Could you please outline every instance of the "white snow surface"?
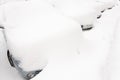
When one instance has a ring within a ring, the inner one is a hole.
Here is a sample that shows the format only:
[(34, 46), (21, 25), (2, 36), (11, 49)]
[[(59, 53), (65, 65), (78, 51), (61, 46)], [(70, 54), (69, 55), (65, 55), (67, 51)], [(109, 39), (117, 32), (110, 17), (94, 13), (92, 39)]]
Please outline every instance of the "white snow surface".
[[(114, 30), (113, 38), (112, 43), (110, 47), (109, 53), (107, 59), (106, 65), (107, 65), (105, 68), (106, 71), (105, 76), (106, 74), (105, 78), (111, 80), (119, 80), (120, 78), (119, 74), (120, 76), (120, 67), (119, 69), (120, 65), (120, 57), (119, 59), (120, 55), (119, 52), (120, 54), (120, 48), (119, 50), (120, 46), (120, 11), (117, 11), (116, 16), (117, 14), (116, 18), (117, 16), (116, 26)], [(120, 9), (120, 7), (117, 7), (116, 10)], [(115, 15), (114, 16), (115, 18)]]
[[(120, 7), (116, 7), (111, 10), (105, 12), (100, 20), (98, 20), (95, 26), (97, 26), (92, 30), (84, 33), (84, 35), (88, 40), (88, 41), (84, 47), (80, 50), (80, 54), (79, 56), (75, 56), (69, 59), (69, 57), (66, 61), (66, 57), (64, 60), (62, 57), (52, 58), (49, 62), (45, 69), (38, 75), (34, 78), (31, 80), (49, 80), (47, 79), (54, 80), (75, 80), (81, 80), (79, 79), (86, 80), (118, 80), (120, 79), (119, 76), (120, 72), (119, 67), (119, 45), (119, 28), (116, 29), (118, 29), (117, 32), (114, 33), (116, 26), (118, 26), (118, 20), (120, 15), (119, 13)], [(113, 48), (109, 47), (112, 46), (111, 43), (115, 43), (115, 49), (113, 45)], [(117, 35), (115, 39), (115, 42), (114, 39), (114, 35)], [(109, 54), (110, 56), (108, 59)], [(63, 60), (60, 59), (62, 58)], [(116, 47), (117, 45), (117, 49)], [(117, 50), (118, 52), (116, 52)], [(115, 56), (114, 54), (115, 52)], [(110, 51), (110, 54), (109, 53)]]
[(92, 24), (96, 21), (97, 17), (100, 13), (101, 12), (96, 9), (95, 8), (95, 4), (91, 2), (83, 1), (82, 2), (78, 0), (57, 0), (55, 1), (54, 1), (52, 5), (60, 11), (60, 13), (71, 18), (75, 20), (79, 23), (83, 25), (90, 24)]
[(17, 69), (12, 68), (9, 63), (7, 57), (7, 50), (6, 45), (3, 34), (1, 28), (0, 30), (0, 80), (23, 80), (23, 79), (18, 73), (16, 70)]
[(91, 24), (95, 24), (94, 23), (99, 15), (101, 15), (101, 11), (105, 10), (112, 7), (116, 4), (116, 1), (114, 0), (100, 1), (102, 0), (48, 0), (49, 3), (53, 5), (52, 6), (56, 8), (60, 13), (71, 18), (75, 20), (79, 23), (83, 25)]
[(47, 56), (54, 54), (61, 55), (65, 54), (66, 55), (71, 55), (76, 52), (77, 53), (76, 49), (77, 50), (78, 50), (83, 38), (82, 37), (82, 32), (80, 24), (77, 23), (73, 20), (63, 16), (54, 12), (52, 8), (51, 8), (43, 2), (38, 1), (36, 0), (37, 1), (20, 2), (22, 3), (19, 2), (15, 4), (7, 4), (3, 6), (4, 12), (2, 13), (5, 13), (5, 22), (3, 19), (3, 26), (5, 26), (5, 30), (4, 30), (7, 41), (8, 48), (15, 59), (16, 59), (21, 62), (20, 63), (19, 67), (20, 67), (25, 71), (29, 71), (41, 69), (47, 64)]
[[(54, 55), (50, 57), (49, 60), (48, 64), (44, 69), (42, 72), (32, 79), (30, 80), (57, 80), (78, 80), (82, 79), (83, 80), (120, 80), (119, 76), (120, 72), (119, 67), (119, 25), (120, 22), (118, 22), (120, 14), (119, 15), (120, 9), (119, 5), (110, 10), (108, 10), (102, 14), (102, 18), (98, 20), (97, 21), (95, 24), (96, 27), (89, 31), (83, 33), (83, 34), (86, 39), (87, 40), (82, 40), (82, 45), (78, 51), (79, 54), (71, 54), (71, 56), (68, 54), (65, 55), (61, 54), (51, 54)], [(3, 37), (2, 31), (0, 31), (0, 64), (1, 64), (0, 68), (0, 72), (1, 76), (0, 79), (3, 80), (23, 80), (14, 69), (11, 68), (7, 60), (6, 51), (5, 41)], [(11, 33), (13, 29), (11, 27), (7, 30), (10, 30)], [(29, 33), (31, 34), (32, 28), (31, 28)], [(12, 27), (18, 30), (19, 28)], [(32, 60), (34, 59), (32, 58), (31, 60), (29, 57), (29, 61)], [(23, 30), (26, 32), (27, 28)], [(20, 28), (21, 31), (24, 28)], [(15, 37), (11, 35), (12, 38), (11, 39)], [(20, 33), (19, 31), (17, 32), (18, 31), (15, 32)], [(56, 45), (59, 43), (55, 42), (58, 43), (54, 45)], [(36, 34), (38, 33), (36, 32), (35, 32)], [(29, 38), (31, 37), (29, 36), (28, 36)], [(113, 48), (110, 47), (113, 46)], [(29, 68), (31, 66), (30, 64)], [(116, 31), (115, 33), (113, 32)], [(22, 34), (17, 34), (20, 35)], [(115, 34), (115, 39), (114, 37)], [(112, 46), (111, 44), (112, 42)], [(117, 45), (117, 49), (116, 47)], [(114, 54), (115, 52), (115, 56)]]

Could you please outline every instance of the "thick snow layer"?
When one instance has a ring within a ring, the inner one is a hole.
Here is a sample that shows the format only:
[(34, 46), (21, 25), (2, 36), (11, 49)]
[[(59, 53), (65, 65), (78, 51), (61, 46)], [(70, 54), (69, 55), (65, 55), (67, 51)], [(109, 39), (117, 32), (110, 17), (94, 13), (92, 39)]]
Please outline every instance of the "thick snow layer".
[(95, 3), (85, 1), (71, 0), (56, 0), (50, 3), (53, 5), (57, 10), (58, 8), (58, 11), (62, 14), (75, 20), (81, 24), (84, 25), (89, 24), (93, 24), (100, 12), (99, 12), (94, 8), (96, 7), (92, 5)]
[(73, 20), (65, 17), (54, 12), (52, 8), (51, 8), (43, 2), (40, 2), (36, 0), (37, 1), (24, 2), (13, 4), (4, 5), (5, 20), (3, 26), (5, 26), (5, 34), (7, 41), (8, 48), (15, 59), (16, 59), (21, 62), (20, 63), (19, 67), (23, 69), (25, 71), (29, 71), (41, 69), (47, 64), (47, 55), (53, 55), (51, 54), (62, 55), (72, 55), (72, 53), (77, 53), (77, 51), (79, 48), (81, 44), (80, 44), (83, 37), (82, 36), (81, 26)]
[(2, 30), (0, 28), (0, 80), (23, 80), (23, 78), (21, 78), (21, 77), (16, 70), (17, 69), (13, 69), (10, 65), (7, 58), (7, 52), (6, 45), (3, 34)]
[[(55, 56), (50, 56), (48, 64), (41, 73), (31, 80), (49, 80), (47, 79), (53, 80), (57, 79), (58, 80), (60, 79), (65, 80), (74, 80), (72, 79), (79, 80), (107, 80), (118, 80), (120, 79), (119, 76), (120, 72), (119, 72), (119, 54), (117, 53), (110, 53), (108, 60), (109, 64), (107, 62), (107, 64), (105, 63), (109, 53), (108, 54), (110, 45), (111, 47), (111, 42), (113, 38), (114, 40), (114, 28), (118, 22), (117, 21), (120, 15), (118, 11), (120, 10), (120, 9), (118, 6), (116, 9), (116, 7), (111, 10), (109, 10), (104, 13), (103, 14), (102, 18), (96, 22), (95, 26), (96, 26), (93, 30), (86, 32), (84, 32), (84, 35), (87, 40), (83, 41), (80, 41), (85, 44), (83, 45), (82, 45), (78, 51), (79, 54), (72, 54), (70, 55), (72, 56), (68, 57), (69, 54), (63, 55), (64, 54), (58, 55), (52, 54)], [(2, 32), (0, 32), (0, 65), (1, 63), (0, 70), (0, 79), (3, 80), (23, 80), (17, 73), (15, 70), (16, 69), (11, 68), (8, 61), (7, 62), (6, 49), (5, 43), (4, 41)], [(118, 38), (119, 36), (116, 36), (115, 41), (118, 39), (114, 46), (115, 46), (119, 43)], [(107, 67), (110, 66), (109, 69), (106, 70), (106, 66)], [(9, 30), (13, 30), (11, 26), (9, 29)], [(118, 50), (119, 53), (119, 48), (116, 48), (115, 50)], [(27, 28), (23, 30), (26, 32)], [(117, 31), (117, 35), (119, 34), (119, 31)], [(108, 73), (106, 74), (104, 76), (104, 72)], [(17, 28), (13, 27), (13, 28), (18, 29), (20, 28)], [(114, 47), (113, 46), (113, 51), (114, 51)], [(36, 34), (38, 33), (34, 31)], [(19, 34), (17, 35), (21, 35), (23, 34)], [(117, 28), (118, 30), (120, 29), (118, 28)], [(32, 31), (32, 29), (29, 30)], [(18, 33), (20, 33), (19, 30)], [(29, 38), (31, 37), (29, 36), (28, 36)], [(56, 45), (59, 43), (55, 42), (57, 43)], [(32, 57), (31, 61), (33, 59)], [(31, 67), (31, 66), (32, 65), (28, 66)], [(21, 39), (23, 40), (22, 37)], [(114, 63), (117, 62), (118, 62), (118, 63)], [(14, 37), (13, 35), (12, 37)], [(28, 32), (29, 34), (29, 31)], [(114, 41), (113, 42), (114, 44)], [(111, 48), (110, 49), (111, 51)], [(30, 62), (30, 59), (29, 60)]]
[(110, 47), (109, 53), (107, 59), (105, 70), (106, 70), (106, 75), (105, 73), (106, 77), (104, 78), (108, 78), (110, 80), (119, 80), (120, 78), (119, 74), (120, 76), (120, 67), (119, 69), (120, 65), (120, 57), (119, 59), (120, 55), (120, 48), (119, 50), (120, 46), (120, 34), (119, 36), (120, 28), (120, 7), (116, 7), (118, 8), (114, 9), (114, 15), (111, 15), (117, 18), (116, 25), (114, 31), (112, 43)]
[(0, 0), (0, 5), (4, 4), (8, 2), (15, 1), (27, 1), (25, 0)]
[(115, 31), (115, 35), (113, 40), (112, 43), (111, 47), (110, 48), (110, 55), (109, 53), (107, 63), (106, 70), (106, 78), (108, 78), (110, 80), (119, 80), (120, 78), (119, 74), (120, 76), (120, 35), (118, 35), (120, 31), (119, 32), (120, 28), (120, 19), (119, 22), (118, 26), (115, 27), (117, 27)]
[(60, 13), (71, 18), (75, 20), (81, 24), (83, 25), (90, 24), (94, 24), (94, 23), (99, 15), (101, 15), (101, 11), (105, 10), (114, 6), (116, 2), (117, 1), (111, 0), (113, 1), (108, 0), (110, 1), (106, 0), (108, 1), (94, 0), (83, 0), (85, 1), (81, 0), (48, 0), (53, 6), (54, 7), (58, 9), (59, 12), (60, 10)]
[[(105, 12), (100, 20), (96, 23), (96, 27), (92, 30), (84, 33), (85, 37), (89, 40), (86, 48), (80, 50), (80, 54), (79, 56), (75, 56), (71, 58), (64, 59), (59, 57), (50, 59), (48, 64), (46, 68), (38, 75), (34, 78), (31, 80), (47, 80), (49, 79), (54, 80), (58, 79), (56, 80), (81, 80), (79, 79), (86, 80), (119, 80), (119, 73), (120, 75), (119, 68), (119, 46), (116, 47), (118, 52), (114, 55), (114, 51), (109, 55), (111, 55), (110, 59), (112, 58), (113, 59), (109, 61), (107, 58), (109, 54), (109, 47), (111, 52), (111, 50), (110, 45), (111, 47), (111, 42), (114, 38), (114, 31), (118, 23), (119, 13), (117, 13), (120, 9), (119, 7), (116, 7), (111, 10)], [(106, 59), (113, 66), (109, 65), (111, 68), (108, 70), (106, 70), (106, 68), (108, 65), (106, 63)], [(118, 28), (117, 33), (118, 37), (116, 38), (119, 38), (119, 30)], [(114, 45), (118, 44), (119, 45), (119, 39), (118, 39), (116, 44)], [(114, 47), (112, 50), (116, 50)], [(106, 74), (107, 72), (107, 76)]]

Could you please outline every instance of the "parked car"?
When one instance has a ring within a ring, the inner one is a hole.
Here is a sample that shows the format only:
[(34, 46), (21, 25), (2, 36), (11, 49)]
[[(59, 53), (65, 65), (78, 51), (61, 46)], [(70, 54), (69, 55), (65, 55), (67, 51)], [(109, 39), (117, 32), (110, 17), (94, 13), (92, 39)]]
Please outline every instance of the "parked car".
[(15, 67), (24, 78), (28, 80), (34, 77), (44, 69), (48, 62), (49, 56), (56, 54), (56, 55), (69, 54), (69, 55), (73, 54), (79, 49), (81, 42), (83, 38), (82, 35), (82, 31), (80, 26), (77, 22), (62, 15), (56, 12), (53, 7), (50, 6), (46, 3), (42, 1), (38, 0), (30, 0), (32, 1), (22, 2), (13, 2), (7, 3), (1, 6), (0, 7), (0, 25), (4, 26), (4, 33), (7, 44), (8, 49), (7, 53), (8, 59), (12, 67)]
[(100, 18), (102, 14), (101, 13), (108, 9), (110, 9), (115, 6), (115, 2), (116, 3), (114, 0), (110, 1), (110, 0), (105, 1), (97, 0), (48, 0), (48, 2), (62, 14), (65, 16), (69, 17), (73, 19), (79, 23), (80, 23), (83, 30), (88, 30), (92, 28), (93, 26), (94, 28), (94, 22), (95, 24), (96, 20)]

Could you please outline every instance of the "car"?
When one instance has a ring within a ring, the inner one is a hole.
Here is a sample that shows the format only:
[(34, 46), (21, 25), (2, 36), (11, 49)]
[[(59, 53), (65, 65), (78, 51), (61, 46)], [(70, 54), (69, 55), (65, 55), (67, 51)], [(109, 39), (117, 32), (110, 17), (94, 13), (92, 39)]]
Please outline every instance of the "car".
[(80, 23), (83, 30), (88, 30), (93, 28), (94, 26), (94, 22), (95, 24), (96, 20), (100, 18), (102, 14), (101, 13), (108, 9), (110, 9), (115, 6), (115, 1), (110, 1), (106, 0), (108, 1), (94, 0), (51, 0), (47, 2), (49, 3), (55, 8), (62, 14), (65, 16), (69, 17), (73, 19), (79, 23)]
[(78, 50), (79, 48), (82, 43), (83, 38), (82, 34), (82, 30), (80, 26), (77, 22), (62, 15), (56, 12), (54, 8), (50, 6), (46, 3), (42, 1), (36, 0), (32, 0), (30, 1), (12, 2), (4, 4), (5, 5), (0, 6), (0, 24), (5, 27), (4, 28), (3, 33), (4, 33), (8, 49), (7, 54), (9, 62), (12, 67), (16, 68), (22, 77), (28, 80), (33, 78), (34, 77), (39, 73), (44, 70), (44, 69), (48, 62), (51, 55), (67, 55), (67, 54), (71, 55), (73, 54), (74, 56), (74, 52), (78, 52)]
[[(81, 27), (83, 31), (89, 30), (93, 28), (94, 27), (94, 23), (95, 23), (97, 19), (101, 18), (102, 14), (100, 13), (102, 13), (106, 10), (111, 9), (115, 6), (116, 2), (115, 0), (105, 0), (107, 1), (99, 0), (43, 0), (46, 2), (50, 3), (53, 7), (57, 8), (59, 12), (65, 16), (69, 17), (73, 19), (82, 25), (81, 26)], [(11, 0), (14, 1), (30, 1), (28, 0)]]

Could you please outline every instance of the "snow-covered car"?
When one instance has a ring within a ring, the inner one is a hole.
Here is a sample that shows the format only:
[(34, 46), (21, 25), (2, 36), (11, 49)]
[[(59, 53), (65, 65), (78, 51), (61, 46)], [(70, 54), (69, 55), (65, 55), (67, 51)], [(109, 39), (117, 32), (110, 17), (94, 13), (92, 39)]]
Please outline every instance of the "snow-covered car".
[(99, 11), (104, 12), (106, 10), (112, 9), (117, 3), (117, 1), (115, 0), (109, 0), (101, 1), (103, 0), (100, 0), (96, 1), (96, 4), (97, 8), (95, 9), (101, 10)]
[(63, 55), (61, 54), (67, 55), (75, 54), (77, 53), (83, 38), (82, 36), (82, 32), (80, 24), (73, 20), (63, 16), (55, 11), (53, 7), (50, 6), (46, 3), (42, 1), (38, 0), (30, 0), (32, 1), (23, 2), (25, 1), (17, 2), (11, 2), (0, 6), (0, 25), (4, 27), (4, 33), (7, 44), (8, 50), (7, 54), (8, 56), (9, 61), (11, 65), (11, 66), (15, 67), (24, 78), (28, 80), (34, 77), (40, 72), (42, 71), (47, 64), (48, 62), (49, 56), (54, 55)]
[[(101, 13), (108, 9), (110, 9), (115, 6), (115, 5), (117, 1), (118, 0), (104, 0), (106, 1), (102, 0), (43, 0), (41, 1), (45, 1), (49, 3), (58, 10), (58, 12), (62, 13), (63, 15), (71, 18), (75, 20), (79, 23), (80, 23), (83, 30), (88, 30), (94, 27), (94, 23), (95, 23), (97, 19), (101, 18), (102, 14)], [(13, 1), (30, 1), (28, 0), (10, 0)], [(10, 2), (8, 1), (6, 0), (6, 2)]]
[(101, 17), (101, 12), (105, 11), (104, 10), (112, 8), (115, 4), (115, 1), (110, 1), (106, 0), (108, 1), (94, 0), (48, 0), (49, 3), (54, 7), (62, 14), (65, 16), (69, 17), (75, 20), (79, 23), (80, 23), (83, 30), (90, 29), (93, 27), (96, 20), (96, 19)]

